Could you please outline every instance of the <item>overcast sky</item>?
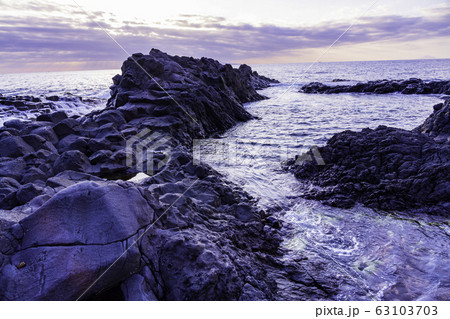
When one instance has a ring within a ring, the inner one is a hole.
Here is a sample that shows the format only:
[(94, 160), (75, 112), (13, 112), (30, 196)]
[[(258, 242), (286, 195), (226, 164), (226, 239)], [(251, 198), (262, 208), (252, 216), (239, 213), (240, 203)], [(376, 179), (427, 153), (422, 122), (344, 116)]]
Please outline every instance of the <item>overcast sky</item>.
[(207, 56), (224, 62), (241, 63), (289, 63), (314, 61), (352, 24), (352, 28), (322, 57), (321, 61), (384, 60), (403, 59), (450, 58), (450, 0), (295, 0), (199, 0), (195, 1), (177, 0), (140, 1), (136, 0), (105, 1), (65, 0), (38, 1), (0, 0), (0, 73), (42, 71), (55, 71), (97, 69), (118, 69), (127, 55), (105, 32), (106, 31), (129, 53), (139, 52), (146, 53), (153, 47), (172, 54), (200, 57)]

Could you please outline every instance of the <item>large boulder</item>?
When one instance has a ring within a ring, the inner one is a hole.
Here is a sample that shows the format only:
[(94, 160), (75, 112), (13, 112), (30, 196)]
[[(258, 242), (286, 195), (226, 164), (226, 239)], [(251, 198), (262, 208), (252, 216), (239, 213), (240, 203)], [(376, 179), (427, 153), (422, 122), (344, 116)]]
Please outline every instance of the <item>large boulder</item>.
[(137, 189), (124, 187), (113, 184), (105, 185), (98, 182), (82, 182), (61, 191), (31, 216), (21, 221), (22, 226), (26, 235), (23, 239), (22, 244), (23, 249), (34, 246), (77, 244), (90, 244), (101, 245), (126, 239), (136, 234), (138, 230), (149, 224), (153, 219), (153, 210), (148, 204)]
[(16, 158), (25, 155), (34, 151), (34, 149), (24, 141), (21, 137), (17, 136), (7, 136), (7, 137), (0, 139), (0, 157), (7, 157)]
[[(138, 233), (154, 220), (154, 211), (139, 190), (128, 185), (120, 185), (89, 182), (82, 182), (58, 193), (34, 213), (20, 222), (23, 234), (18, 251), (11, 258), (11, 265), (3, 269), (0, 281), (0, 298), (8, 300), (74, 300), (81, 296), (88, 287), (111, 265), (118, 259), (117, 265), (101, 279), (101, 284), (89, 291), (88, 296), (117, 284), (131, 274), (139, 270), (140, 256), (138, 248), (134, 246), (122, 256), (125, 251), (137, 237)], [(23, 262), (25, 267), (15, 267)]]

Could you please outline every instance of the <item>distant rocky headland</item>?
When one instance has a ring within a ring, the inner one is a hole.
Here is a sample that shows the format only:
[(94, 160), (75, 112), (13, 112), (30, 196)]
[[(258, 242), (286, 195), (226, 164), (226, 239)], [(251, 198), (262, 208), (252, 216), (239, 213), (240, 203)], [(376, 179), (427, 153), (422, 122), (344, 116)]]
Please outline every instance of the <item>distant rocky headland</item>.
[[(330, 285), (312, 277), (295, 261), (282, 261), (280, 222), (256, 206), (254, 199), (205, 164), (194, 164), (191, 151), (193, 139), (210, 137), (230, 128), (238, 122), (253, 119), (244, 108), (243, 103), (265, 99), (255, 90), (267, 87), (277, 81), (259, 75), (246, 65), (234, 68), (211, 59), (171, 56), (154, 49), (148, 54), (135, 54), (124, 62), (121, 75), (116, 75), (107, 108), (79, 117), (60, 112), (42, 114), (32, 121), (9, 120), (0, 129), (0, 300), (265, 300), (284, 299), (308, 300), (332, 298), (334, 292)], [(134, 166), (127, 162), (131, 155), (127, 142), (144, 140), (143, 132), (148, 133), (145, 142), (166, 143), (153, 148), (153, 154)], [(141, 180), (128, 180), (140, 173), (140, 168), (149, 168), (153, 171)]]
[(444, 103), (435, 105), (433, 114), (420, 126), (411, 131), (381, 126), (375, 129), (364, 129), (360, 132), (346, 131), (334, 135), (325, 146), (314, 151), (321, 154), (324, 162), (304, 161), (307, 155), (314, 158), (313, 150), (289, 161), (288, 167), (300, 179), (311, 182), (319, 187), (313, 187), (302, 193), (305, 198), (320, 200), (329, 205), (340, 207), (351, 207), (358, 201), (366, 206), (387, 211), (405, 211), (415, 213), (424, 213), (449, 217), (450, 212), (450, 101), (448, 98)]
[[(349, 93), (362, 93), (385, 94), (393, 93), (410, 94), (443, 94), (450, 95), (450, 81), (425, 81), (416, 78), (412, 78), (407, 80), (383, 80), (371, 81), (364, 83), (358, 83), (354, 85), (331, 85), (331, 86), (318, 82), (312, 82), (301, 87), (300, 92), (311, 94), (326, 94)], [(341, 79), (336, 79), (332, 82), (341, 82), (346, 81)]]

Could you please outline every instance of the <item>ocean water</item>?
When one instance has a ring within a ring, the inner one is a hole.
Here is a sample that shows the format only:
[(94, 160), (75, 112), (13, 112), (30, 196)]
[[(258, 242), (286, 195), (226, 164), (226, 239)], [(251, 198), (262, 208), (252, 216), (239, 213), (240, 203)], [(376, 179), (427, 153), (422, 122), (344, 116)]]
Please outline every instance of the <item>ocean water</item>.
[(202, 159), (257, 198), (261, 207), (276, 212), (284, 221), (285, 229), (284, 246), (289, 252), (284, 258), (299, 260), (304, 268), (324, 286), (338, 287), (338, 300), (450, 300), (450, 229), (448, 220), (414, 217), (378, 212), (360, 205), (350, 209), (339, 209), (325, 206), (316, 201), (301, 199), (298, 195), (309, 185), (296, 180), (293, 175), (282, 170), (282, 165), (284, 161), (306, 151), (312, 146), (321, 146), (336, 133), (347, 129), (358, 130), (366, 127), (373, 128), (382, 125), (410, 129), (417, 127), (433, 112), (433, 105), (441, 102), (440, 96), (408, 95), (397, 94), (379, 95), (356, 94), (314, 95), (298, 93), (300, 86), (315, 80), (329, 84), (334, 79), (343, 79), (350, 83), (382, 79), (405, 79), (416, 77), (426, 80), (450, 80), (450, 60), (426, 60), (422, 61), (399, 61), (332, 63), (305, 64), (259, 65), (253, 67), (258, 73), (278, 79), (282, 82), (260, 92), (271, 99), (246, 104), (247, 111), (261, 118), (237, 126), (227, 132), (219, 139), (213, 139), (205, 143), (205, 154), (201, 153)]
[(80, 96), (86, 98), (109, 99), (109, 88), (112, 84), (112, 77), (121, 71), (119, 70), (92, 70), (90, 71), (56, 72), (28, 73), (4, 74), (0, 74), (0, 94), (16, 96), (15, 95), (49, 96), (54, 95), (63, 96), (69, 93), (73, 95)]
[[(225, 175), (227, 179), (237, 183), (258, 200), (261, 207), (274, 212), (284, 221), (284, 246), (288, 252), (284, 258), (299, 260), (306, 271), (325, 286), (333, 287), (339, 291), (337, 298), (343, 300), (450, 300), (450, 264), (449, 260), (450, 230), (448, 221), (429, 217), (411, 217), (376, 211), (360, 206), (349, 209), (332, 208), (299, 197), (303, 189), (310, 186), (295, 179), (293, 175), (282, 170), (282, 162), (316, 145), (323, 145), (334, 134), (346, 129), (359, 130), (366, 127), (374, 128), (379, 125), (411, 129), (421, 124), (432, 111), (432, 106), (441, 101), (439, 96), (389, 94), (382, 95), (349, 94), (327, 95), (310, 95), (297, 92), (301, 85), (314, 81), (329, 83), (334, 79), (345, 79), (347, 83), (383, 79), (404, 79), (416, 77), (426, 80), (450, 80), (450, 60), (419, 60), (413, 61), (352, 62), (305, 64), (253, 65), (253, 69), (264, 75), (278, 79), (281, 83), (260, 91), (270, 99), (244, 105), (248, 111), (260, 118), (236, 126), (218, 139), (200, 141), (204, 146), (199, 158)], [(0, 93), (6, 95), (64, 95), (71, 94), (100, 100), (96, 108), (103, 107), (109, 94), (111, 79), (119, 70), (1, 75)], [(59, 107), (86, 113), (92, 108), (66, 103)], [(0, 113), (3, 120), (7, 115)]]
[[(49, 102), (46, 97), (58, 95), (57, 96), (69, 98), (50, 102), (55, 106), (55, 110), (64, 110), (70, 115), (82, 115), (96, 109), (104, 108), (110, 95), (109, 88), (112, 84), (111, 78), (116, 74), (121, 72), (118, 70), (101, 70), (99, 71), (55, 72), (11, 74), (0, 74), (0, 94), (7, 96), (31, 96), (38, 97), (44, 102)], [(24, 111), (19, 111), (9, 106), (3, 106), (0, 101), (0, 125), (2, 125), (5, 121), (16, 118), (25, 120), (34, 118), (41, 113), (37, 109), (32, 112)], [(74, 97), (81, 97), (85, 99), (84, 101), (73, 100)]]

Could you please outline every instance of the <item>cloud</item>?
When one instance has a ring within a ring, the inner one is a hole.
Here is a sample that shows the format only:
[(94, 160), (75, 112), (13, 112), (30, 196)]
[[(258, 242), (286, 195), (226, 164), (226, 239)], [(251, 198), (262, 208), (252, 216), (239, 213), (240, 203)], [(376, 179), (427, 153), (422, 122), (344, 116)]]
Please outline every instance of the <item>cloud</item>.
[[(123, 21), (110, 15), (95, 13), (95, 19), (129, 52), (146, 52), (155, 47), (173, 54), (196, 56), (209, 56), (224, 61), (236, 61), (254, 59), (269, 59), (274, 56), (287, 55), (300, 51), (327, 47), (339, 37), (348, 27), (348, 22), (338, 21), (311, 26), (295, 27), (284, 27), (272, 25), (230, 24), (225, 18), (196, 15), (180, 15), (178, 19), (167, 20), (166, 23), (149, 25), (139, 21)], [(40, 10), (44, 13), (53, 12), (51, 19), (47, 15), (22, 17), (0, 14), (0, 72), (26, 69), (27, 65), (35, 66), (40, 64), (46, 67), (56, 62), (75, 63), (83, 63), (84, 67), (91, 67), (109, 61), (112, 67), (118, 68), (127, 55), (98, 26), (75, 7), (67, 7), (60, 9), (54, 6), (47, 7), (31, 1), (24, 11), (35, 11)], [(443, 9), (427, 16), (417, 17), (405, 17), (398, 15), (392, 15), (362, 18), (355, 26), (340, 39), (338, 45), (354, 45), (380, 41), (413, 41), (450, 36), (450, 9)]]

